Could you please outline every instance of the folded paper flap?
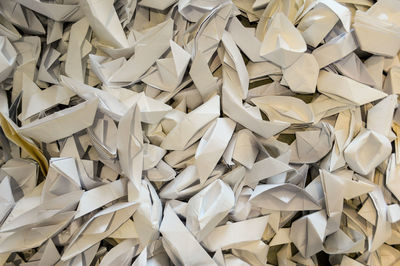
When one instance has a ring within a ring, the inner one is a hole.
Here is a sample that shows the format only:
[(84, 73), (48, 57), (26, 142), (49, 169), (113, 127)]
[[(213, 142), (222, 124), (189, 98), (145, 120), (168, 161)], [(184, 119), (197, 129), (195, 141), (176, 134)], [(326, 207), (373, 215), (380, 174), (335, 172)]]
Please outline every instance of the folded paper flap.
[[(214, 251), (220, 248), (225, 249), (229, 249), (233, 245), (240, 243), (256, 240), (260, 240), (267, 224), (269, 216), (264, 216), (240, 222), (232, 223), (217, 227), (204, 239), (203, 243), (208, 250)], [(254, 228), (250, 231), (246, 230), (246, 228)]]
[[(46, 226), (49, 224), (53, 224), (55, 223), (53, 218), (58, 215), (69, 213), (74, 213), (76, 212), (67, 210), (74, 207), (79, 201), (83, 193), (80, 189), (60, 196), (53, 199), (54, 201), (50, 203), (46, 202), (39, 203), (36, 207), (23, 213), (18, 213), (18, 209), (14, 211), (15, 215), (10, 216), (4, 223), (0, 230), (3, 232), (14, 231), (19, 228), (24, 228)], [(64, 201), (67, 201), (69, 205), (64, 206)], [(57, 219), (57, 223), (59, 222)]]
[(219, 100), (220, 96), (216, 95), (200, 106), (185, 116), (185, 117), (165, 138), (161, 144), (161, 147), (168, 150), (182, 150), (186, 145), (189, 140), (200, 130), (207, 124), (219, 116), (219, 108), (220, 104)]
[(311, 195), (306, 191), (292, 184), (275, 184), (273, 185), (258, 185), (255, 189), (249, 200), (252, 203), (257, 206), (272, 210), (295, 210), (299, 209), (304, 210), (308, 209), (311, 210), (317, 210), (322, 208)]
[(186, 225), (191, 232), (201, 241), (206, 235), (212, 231), (215, 226), (229, 213), (234, 205), (234, 194), (230, 187), (220, 180), (216, 180), (211, 184), (198, 193), (189, 200), (186, 209)]
[[(297, 99), (293, 97), (285, 96), (266, 96), (253, 98), (250, 100), (257, 105), (261, 110), (267, 114), (270, 120), (274, 120), (285, 121), (291, 123), (301, 122), (305, 123), (309, 123), (313, 122), (314, 116), (312, 111), (310, 107), (301, 100)], [(290, 106), (286, 104), (290, 104)]]
[(358, 44), (355, 36), (353, 31), (345, 33), (342, 33), (337, 36), (333, 38), (323, 45), (315, 49), (312, 53), (318, 63), (320, 68), (326, 67), (329, 64), (344, 58), (358, 48)]
[(233, 84), (233, 82), (226, 76), (224, 79), (222, 90), (222, 108), (223, 112), (233, 120), (242, 125), (248, 128), (254, 132), (266, 138), (270, 137), (280, 132), (289, 126), (289, 123), (285, 122), (277, 122), (265, 121), (254, 116), (244, 107), (241, 101), (239, 94), (235, 91), (237, 84)]
[(355, 80), (370, 86), (375, 86), (376, 85), (374, 80), (368, 71), (367, 68), (358, 56), (353, 52), (347, 56), (335, 63), (336, 68), (344, 75), (345, 75)]
[[(123, 204), (116, 209), (110, 210), (106, 209), (100, 212), (94, 216), (94, 220), (90, 219), (73, 238), (60, 259), (64, 261), (73, 257), (81, 252), (89, 248), (96, 243), (101, 239), (105, 238), (113, 232), (125, 222), (136, 210), (137, 206), (131, 203), (127, 204)], [(92, 221), (100, 220), (108, 216), (109, 214), (110, 218), (106, 224), (106, 220), (103, 228), (107, 228), (106, 230), (98, 232), (99, 224), (93, 228), (94, 232), (89, 232), (91, 229), (90, 225)], [(89, 230), (85, 233), (85, 230)]]
[(99, 99), (99, 109), (108, 114), (112, 117), (119, 120), (127, 111), (128, 108), (117, 99), (105, 91), (91, 87), (80, 82), (76, 80), (65, 76), (61, 76), (61, 84), (75, 92), (79, 96), (87, 100), (94, 99)]
[(56, 21), (62, 21), (70, 19), (78, 10), (79, 9), (79, 5), (75, 4), (62, 4), (48, 3), (40, 1), (32, 0), (17, 0), (17, 2), (36, 12), (37, 12), (53, 19)]
[[(390, 57), (396, 56), (400, 39), (398, 35), (399, 26), (386, 19), (388, 15), (375, 17), (373, 13), (365, 12), (358, 10), (354, 17), (354, 27), (356, 35), (362, 49), (377, 55), (389, 56)], [(381, 45), (387, 42), (387, 41), (391, 42), (383, 49)], [(371, 33), (379, 38), (370, 39)]]
[[(323, 211), (318, 211), (301, 218), (291, 225), (290, 238), (298, 249), (301, 254), (306, 258), (315, 253), (323, 249), (323, 245), (322, 244), (324, 239), (327, 222), (326, 216)], [(304, 233), (298, 234), (294, 234), (295, 230), (300, 230)]]
[(57, 85), (53, 86), (49, 87), (45, 90), (38, 93), (33, 94), (30, 99), (27, 105), (27, 112), (25, 117), (21, 117), (22, 120), (29, 118), (41, 112), (51, 108), (59, 104), (67, 104), (72, 96), (75, 94), (69, 90)]
[(260, 55), (268, 60), (285, 68), (289, 66), (295, 62), (306, 50), (306, 44), (301, 34), (300, 33), (283, 13), (279, 12), (274, 15), (265, 35), (264, 39), (261, 45), (260, 51)]
[[(205, 265), (216, 265), (206, 252), (186, 228), (173, 211), (170, 206), (167, 206), (164, 211), (164, 217), (160, 227), (160, 231), (163, 235), (163, 240), (167, 241), (168, 247), (172, 253), (180, 263), (189, 264), (196, 262), (197, 263), (201, 263)], [(188, 250), (196, 250), (196, 252), (185, 252)]]
[(121, 119), (118, 126), (117, 133), (117, 149), (120, 160), (122, 171), (133, 183), (137, 185), (140, 183), (143, 166), (143, 141), (140, 111), (139, 105), (135, 103), (130, 109)]
[[(246, 185), (253, 187), (261, 180), (273, 177), (283, 173), (289, 172), (295, 170), (285, 163), (281, 161), (271, 157), (268, 158), (255, 162), (250, 170), (246, 172), (245, 179), (244, 181)], [(269, 169), (266, 174), (265, 169)]]
[(181, 83), (185, 73), (186, 68), (190, 60), (191, 55), (183, 49), (177, 44), (174, 41), (170, 40), (170, 46), (172, 54), (172, 58), (158, 59), (156, 62), (157, 70), (143, 78), (142, 81), (159, 89), (165, 91), (171, 92), (178, 87), (179, 84)]
[(94, 210), (114, 200), (122, 197), (127, 195), (126, 185), (127, 179), (121, 179), (111, 183), (95, 188), (84, 193), (78, 206), (77, 211), (75, 217), (78, 218), (93, 210)]
[(296, 163), (301, 163), (314, 162), (319, 160), (327, 154), (331, 148), (333, 143), (334, 138), (334, 134), (332, 126), (324, 122), (319, 122), (319, 123), (305, 131), (301, 132), (296, 132), (296, 139), (290, 146), (292, 150), (290, 161)]
[(217, 118), (214, 126), (210, 127), (206, 132), (200, 142), (195, 154), (195, 163), (200, 181), (202, 184), (207, 179), (218, 162), (230, 140), (234, 130), (236, 126), (235, 122), (228, 118)]
[(318, 3), (321, 3), (325, 5), (329, 8), (335, 13), (342, 23), (342, 24), (346, 31), (350, 31), (351, 21), (351, 13), (349, 9), (347, 7), (340, 4), (335, 1), (331, 0), (318, 0)]
[[(169, 41), (172, 37), (173, 25), (173, 21), (169, 19), (157, 26), (158, 32), (152, 32), (147, 36), (139, 40), (135, 47), (135, 54), (125, 63), (110, 77), (109, 82), (116, 83), (132, 83), (137, 82), (142, 75), (147, 71), (150, 66), (154, 64), (157, 59), (169, 48)], [(133, 69), (136, 71), (126, 71), (129, 69)]]

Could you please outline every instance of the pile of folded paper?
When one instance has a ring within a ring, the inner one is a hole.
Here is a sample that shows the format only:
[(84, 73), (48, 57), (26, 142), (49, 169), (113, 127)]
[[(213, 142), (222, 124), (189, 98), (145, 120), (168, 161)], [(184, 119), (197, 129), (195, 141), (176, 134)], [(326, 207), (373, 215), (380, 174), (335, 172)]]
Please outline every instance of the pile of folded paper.
[(400, 266), (400, 108), (397, 101), (400, 89), (400, 0), (49, 0), (0, 0), (0, 265), (98, 265), (102, 266), (189, 265), (287, 265)]

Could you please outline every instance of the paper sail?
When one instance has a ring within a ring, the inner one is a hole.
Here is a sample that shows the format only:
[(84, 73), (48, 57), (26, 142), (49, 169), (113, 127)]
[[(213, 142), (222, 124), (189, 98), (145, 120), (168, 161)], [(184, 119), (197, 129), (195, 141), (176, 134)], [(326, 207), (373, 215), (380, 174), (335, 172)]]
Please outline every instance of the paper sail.
[[(90, 0), (86, 0), (82, 2), (82, 9), (84, 13), (88, 19), (90, 24), (97, 36), (99, 36), (100, 40), (106, 44), (119, 48), (128, 47), (128, 42), (124, 33), (116, 12), (113, 6), (113, 1), (103, 1), (99, 2)], [(105, 21), (102, 21), (100, 17), (105, 17), (109, 18)]]
[(15, 49), (7, 38), (8, 37), (2, 36), (0, 39), (1, 62), (0, 65), (0, 80), (1, 82), (5, 80), (11, 73), (15, 65), (17, 57), (17, 53), (16, 53)]
[(263, 41), (261, 45), (260, 54), (263, 57), (284, 68), (288, 67), (294, 63), (306, 50), (306, 44), (302, 36), (298, 30), (293, 26), (286, 16), (282, 13), (277, 13), (272, 19), (271, 23), (268, 28)]

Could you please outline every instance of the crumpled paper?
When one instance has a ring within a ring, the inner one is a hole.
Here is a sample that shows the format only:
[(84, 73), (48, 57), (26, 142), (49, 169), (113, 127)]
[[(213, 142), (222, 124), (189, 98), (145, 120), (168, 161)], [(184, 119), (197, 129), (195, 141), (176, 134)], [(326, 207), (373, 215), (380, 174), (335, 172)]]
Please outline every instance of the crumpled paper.
[(213, 0), (3, 0), (0, 4), (0, 265), (98, 265), (102, 266), (187, 265), (308, 265), (400, 265), (400, 111), (397, 104), (400, 91), (400, 2), (396, 0)]

